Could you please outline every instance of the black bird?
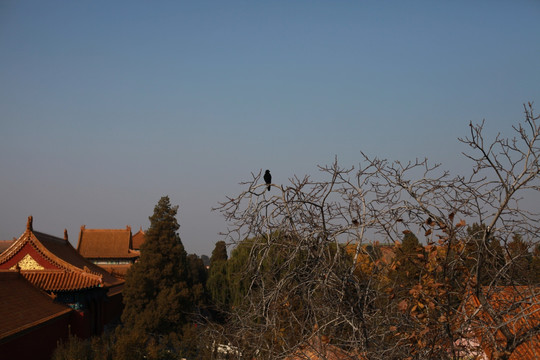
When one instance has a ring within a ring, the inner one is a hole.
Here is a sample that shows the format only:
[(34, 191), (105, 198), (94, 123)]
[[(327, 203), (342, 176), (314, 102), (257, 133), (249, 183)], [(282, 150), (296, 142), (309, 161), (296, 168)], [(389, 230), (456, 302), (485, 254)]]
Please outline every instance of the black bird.
[(271, 187), (270, 185), (272, 181), (272, 177), (269, 170), (266, 170), (264, 176), (264, 180), (265, 182), (268, 186), (268, 191), (270, 191)]

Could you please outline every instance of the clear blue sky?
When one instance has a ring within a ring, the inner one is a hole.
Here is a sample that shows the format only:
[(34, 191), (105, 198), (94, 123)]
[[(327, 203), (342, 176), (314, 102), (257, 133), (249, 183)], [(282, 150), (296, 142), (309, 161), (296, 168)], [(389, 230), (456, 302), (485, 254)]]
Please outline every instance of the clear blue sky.
[(469, 121), (478, 122), (485, 118), (489, 131), (509, 134), (511, 124), (522, 119), (522, 103), (535, 100), (540, 112), (540, 1), (50, 1), (0, 1), (0, 240), (19, 236), (25, 229), (27, 215), (34, 215), (34, 229), (62, 237), (64, 227), (75, 245), (80, 225), (95, 228), (149, 227), (148, 217), (161, 196), (169, 195), (173, 204), (179, 204), (180, 234), (188, 253), (210, 254), (226, 225), (221, 215), (210, 211), (220, 201), (241, 191), (238, 182), (249, 179), (250, 173), (270, 168), (276, 184), (286, 184), (292, 175), (317, 174), (316, 164), (329, 164), (337, 155), (343, 165), (356, 165), (362, 152), (385, 158), (402, 160), (427, 157), (455, 169), (466, 165), (459, 155), (464, 149), (455, 138), (467, 135)]

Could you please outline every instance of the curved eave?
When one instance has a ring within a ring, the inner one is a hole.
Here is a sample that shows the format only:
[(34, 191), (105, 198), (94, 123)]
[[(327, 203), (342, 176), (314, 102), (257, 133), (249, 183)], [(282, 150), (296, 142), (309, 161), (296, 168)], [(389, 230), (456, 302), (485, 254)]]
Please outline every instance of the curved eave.
[[(32, 232), (30, 238), (31, 242), (36, 248), (39, 252), (44, 257), (53, 264), (60, 268), (64, 270), (79, 272), (84, 269), (79, 268), (64, 260), (60, 257), (52, 252), (38, 239), (36, 235)], [(96, 275), (102, 275), (95, 272), (89, 271), (89, 273)], [(67, 240), (65, 246), (71, 246)]]
[(88, 273), (82, 272), (47, 271), (22, 271), (21, 273), (26, 279), (37, 287), (47, 292), (70, 291), (77, 291), (103, 287), (102, 277)]
[(0, 264), (4, 263), (8, 261), (13, 257), (23, 248), (26, 243), (31, 242), (29, 237), (30, 237), (29, 231), (27, 230), (16, 240), (15, 240), (11, 246), (2, 253), (0, 255)]
[(7, 262), (12, 258), (28, 243), (48, 262), (58, 268), (66, 272), (80, 273), (92, 275), (100, 279), (100, 286), (108, 287), (117, 285), (123, 283), (123, 280), (117, 278), (111, 275), (105, 270), (83, 258), (68, 241), (43, 233), (37, 232), (38, 235), (42, 237), (44, 241), (54, 248), (57, 248), (67, 258), (73, 257), (76, 261), (77, 265), (72, 264), (49, 249), (36, 234), (35, 232), (27, 229), (5, 252), (0, 255), (0, 264)]

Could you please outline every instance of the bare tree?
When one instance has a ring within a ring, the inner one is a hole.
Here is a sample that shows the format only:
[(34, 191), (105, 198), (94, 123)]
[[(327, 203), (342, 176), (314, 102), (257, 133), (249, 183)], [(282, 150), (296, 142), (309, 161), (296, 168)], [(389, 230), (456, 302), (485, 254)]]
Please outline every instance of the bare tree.
[[(471, 173), (454, 176), (437, 164), (433, 165), (426, 159), (404, 163), (372, 158), (362, 153), (362, 160), (358, 167), (342, 168), (336, 159), (331, 165), (319, 167), (323, 180), (292, 176), (287, 185), (272, 185), (275, 190), (268, 193), (260, 172), (242, 184), (246, 190), (222, 203), (218, 208), (229, 222), (227, 242), (237, 245), (250, 239), (250, 253), (246, 260), (243, 275), (249, 286), (243, 303), (233, 309), (226, 324), (208, 328), (236, 349), (245, 358), (253, 357), (270, 359), (301, 358), (298, 354), (319, 353), (320, 358), (419, 359), (441, 358), (458, 359), (468, 352), (487, 351), (503, 359), (539, 336), (539, 305), (538, 281), (517, 285), (509, 270), (520, 256), (511, 256), (507, 246), (516, 234), (530, 247), (538, 243), (539, 213), (521, 206), (522, 197), (538, 196), (539, 189), (539, 128), (532, 104), (525, 105), (525, 122), (514, 127), (516, 138), (499, 136), (490, 141), (483, 136), (484, 123), (470, 126), (469, 136), (459, 140), (470, 149), (464, 155)], [(405, 234), (413, 234), (424, 244), (412, 254), (400, 244)], [(416, 271), (407, 271), (408, 283), (399, 283), (392, 274), (404, 268), (404, 261)], [(390, 244), (391, 256), (386, 258), (369, 251), (382, 243)], [(502, 307), (501, 288), (514, 294), (512, 303)], [(515, 325), (518, 318), (525, 321), (519, 329)], [(341, 355), (329, 355), (330, 346)]]

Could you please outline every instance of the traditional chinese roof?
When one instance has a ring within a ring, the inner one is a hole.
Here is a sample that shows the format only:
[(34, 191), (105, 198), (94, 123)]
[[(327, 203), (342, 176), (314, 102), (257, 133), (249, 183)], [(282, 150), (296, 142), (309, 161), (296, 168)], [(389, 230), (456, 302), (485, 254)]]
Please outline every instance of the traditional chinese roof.
[(29, 217), (27, 229), (9, 248), (0, 255), (0, 269), (20, 269), (22, 275), (35, 285), (46, 291), (72, 291), (86, 289), (94, 287), (111, 287), (121, 285), (123, 281), (113, 276), (103, 269), (87, 260), (78, 253), (68, 241), (66, 231), (63, 239), (33, 230), (31, 217)]
[[(478, 297), (471, 292), (465, 305), (465, 310), (468, 316), (475, 315), (472, 319), (471, 329), (480, 342), (481, 346), (490, 359), (496, 355), (492, 338), (502, 346), (506, 346), (507, 340), (500, 328), (503, 323), (513, 336), (519, 338), (528, 333), (528, 337), (524, 337), (525, 341), (516, 347), (508, 360), (530, 360), (540, 358), (540, 315), (540, 288), (523, 286), (500, 286), (483, 289), (491, 311), (486, 310), (482, 305)], [(499, 316), (499, 321), (494, 320), (493, 315)]]
[(121, 279), (125, 279), (127, 275), (129, 269), (131, 268), (132, 264), (100, 264), (99, 266), (101, 267), (114, 276), (117, 277)]
[(77, 250), (82, 256), (89, 259), (126, 258), (135, 258), (140, 255), (136, 252), (132, 251), (132, 240), (131, 229), (129, 226), (124, 229), (88, 229), (84, 226), (82, 226), (80, 231)]
[(141, 228), (137, 233), (132, 236), (132, 248), (135, 250), (140, 250), (141, 246), (145, 241), (146, 240), (145, 236), (145, 232)]
[(71, 308), (59, 303), (55, 303), (51, 297), (41, 291), (26, 280), (17, 271), (0, 270), (0, 342), (4, 339), (10, 336), (40, 325), (50, 320), (66, 315), (72, 311)]
[(47, 292), (70, 291), (93, 288), (102, 286), (103, 284), (102, 276), (90, 273), (55, 271), (38, 271), (24, 271), (23, 276), (34, 285)]

